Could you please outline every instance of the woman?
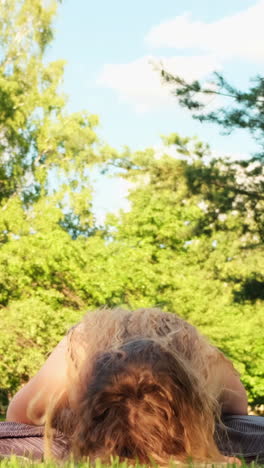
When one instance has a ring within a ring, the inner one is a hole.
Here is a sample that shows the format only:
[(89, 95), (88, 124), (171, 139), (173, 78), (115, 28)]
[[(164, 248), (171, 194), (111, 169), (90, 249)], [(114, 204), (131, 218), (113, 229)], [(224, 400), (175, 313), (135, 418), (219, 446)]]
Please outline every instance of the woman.
[(112, 454), (122, 458), (137, 459), (145, 464), (152, 460), (160, 464), (166, 464), (172, 459), (183, 461), (189, 458), (199, 461), (224, 461), (225, 457), (220, 454), (213, 437), (215, 425), (221, 413), (247, 415), (247, 399), (245, 390), (232, 364), (219, 350), (208, 343), (194, 327), (175, 315), (155, 309), (139, 309), (132, 312), (119, 309), (112, 310), (104, 309), (86, 315), (80, 324), (73, 328), (55, 349), (37, 375), (16, 394), (8, 409), (6, 420), (38, 425), (46, 424), (48, 437), (53, 427), (59, 429), (68, 438), (71, 451), (77, 459), (87, 456), (108, 459)]

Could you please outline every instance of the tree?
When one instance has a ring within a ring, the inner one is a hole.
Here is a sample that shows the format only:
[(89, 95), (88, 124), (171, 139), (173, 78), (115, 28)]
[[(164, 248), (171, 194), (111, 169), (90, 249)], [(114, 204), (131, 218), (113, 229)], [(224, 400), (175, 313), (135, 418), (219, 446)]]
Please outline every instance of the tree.
[[(130, 193), (131, 210), (121, 213), (120, 218), (112, 216), (108, 218), (112, 234), (116, 265), (122, 273), (120, 302), (131, 308), (142, 306), (157, 306), (177, 313), (198, 327), (231, 358), (241, 373), (252, 403), (261, 403), (263, 396), (263, 380), (262, 359), (263, 351), (262, 326), (264, 281), (263, 274), (263, 245), (260, 240), (258, 221), (251, 216), (248, 220), (248, 210), (241, 210), (232, 203), (238, 203), (237, 196), (226, 200), (221, 184), (211, 187), (209, 182), (212, 172), (209, 147), (197, 141), (174, 134), (163, 140), (175, 149), (175, 156), (157, 155), (153, 149), (124, 155), (124, 161), (119, 161), (123, 175), (135, 184)], [(221, 177), (225, 178), (226, 167), (219, 161), (214, 163), (215, 178), (221, 181)]]
[(20, 235), (19, 224), (9, 219), (9, 214), (19, 205), (25, 214), (31, 210), (33, 203), (50, 192), (51, 182), (57, 197), (56, 202), (63, 210), (61, 216), (63, 226), (67, 229), (68, 224), (79, 224), (81, 231), (86, 230), (91, 223), (91, 214), (90, 199), (80, 210), (80, 191), (89, 185), (87, 167), (101, 159), (96, 148), (97, 139), (94, 128), (98, 121), (97, 117), (84, 112), (69, 114), (65, 111), (66, 98), (58, 91), (63, 78), (64, 62), (60, 60), (52, 63), (45, 63), (44, 54), (53, 37), (52, 22), (59, 3), (55, 0), (46, 1), (38, 0), (11, 0), (0, 4), (0, 158), (1, 162), (0, 177), (0, 205), (1, 209), (0, 234), (2, 242), (8, 238), (9, 234)]
[[(52, 23), (58, 4), (55, 0), (11, 0), (0, 4), (0, 303), (0, 378), (4, 393), (10, 396), (34, 373), (50, 350), (71, 325), (87, 310), (102, 306), (144, 307), (156, 305), (178, 313), (200, 327), (221, 348), (233, 359), (241, 372), (252, 402), (259, 402), (262, 390), (260, 361), (263, 354), (261, 313), (263, 302), (263, 219), (261, 212), (262, 173), (257, 160), (244, 166), (212, 159), (208, 145), (174, 134), (163, 141), (175, 149), (175, 157), (164, 155), (158, 157), (153, 149), (132, 153), (127, 148), (122, 155), (108, 147), (101, 148), (95, 132), (97, 117), (83, 112), (68, 115), (65, 106), (65, 98), (59, 91), (63, 75), (63, 62), (45, 63), (45, 50), (52, 39)], [(89, 168), (98, 163), (105, 172), (111, 167), (135, 184), (130, 194), (131, 210), (118, 216), (109, 216), (107, 224), (103, 229), (96, 227), (92, 210), (92, 195), (89, 180)], [(258, 193), (257, 206), (254, 193)]]
[[(229, 84), (222, 75), (215, 73), (212, 83), (195, 81), (190, 83), (178, 76), (173, 75), (164, 70), (160, 70), (164, 82), (173, 86), (173, 93), (182, 107), (191, 111), (194, 118), (204, 122), (210, 122), (218, 124), (227, 134), (236, 129), (248, 130), (260, 147), (259, 153), (251, 156), (246, 160), (232, 160), (225, 158), (210, 158), (205, 165), (198, 165), (195, 170), (191, 170), (189, 176), (189, 188), (194, 194), (202, 190), (209, 205), (215, 201), (220, 212), (225, 213), (226, 209), (232, 208), (236, 211), (243, 213), (244, 221), (242, 228), (244, 236), (248, 236), (248, 241), (255, 245), (264, 241), (264, 152), (264, 77), (258, 76), (252, 80), (252, 85), (248, 91), (242, 91)], [(207, 104), (203, 101), (206, 96), (225, 98), (224, 104), (213, 111), (207, 111)], [(211, 212), (211, 221), (218, 216)]]
[[(90, 253), (89, 248), (80, 241), (76, 244), (74, 240), (81, 236), (86, 239), (97, 232), (92, 211), (92, 197), (89, 179), (89, 168), (103, 159), (95, 130), (99, 118), (86, 112), (66, 113), (66, 97), (59, 90), (63, 79), (64, 64), (63, 60), (47, 63), (45, 53), (53, 37), (53, 22), (59, 2), (55, 0), (9, 0), (0, 2), (0, 305), (1, 328), (0, 335), (0, 373), (1, 385), (9, 395), (13, 394), (21, 383), (27, 381), (41, 363), (46, 355), (73, 322), (78, 321), (89, 301), (84, 306), (85, 299), (93, 297), (93, 288), (89, 284), (85, 287), (79, 277), (83, 263), (84, 253), (88, 248), (87, 261)], [(92, 247), (97, 252), (103, 248), (101, 240), (96, 237)]]
[[(214, 78), (209, 84), (208, 82), (202, 83), (197, 80), (189, 83), (179, 76), (172, 75), (162, 68), (160, 71), (165, 84), (169, 84), (173, 86), (173, 94), (177, 99), (180, 105), (188, 109), (193, 113), (193, 117), (203, 122), (213, 122), (223, 127), (226, 133), (230, 133), (235, 129), (244, 129), (248, 130), (260, 145), (261, 151), (257, 158), (264, 158), (264, 78), (261, 76), (256, 76), (252, 81), (253, 85), (246, 91), (239, 90), (233, 86), (219, 73), (214, 73)], [(215, 97), (220, 96), (225, 98), (224, 105), (213, 111), (207, 112), (207, 104), (202, 98), (209, 95)]]

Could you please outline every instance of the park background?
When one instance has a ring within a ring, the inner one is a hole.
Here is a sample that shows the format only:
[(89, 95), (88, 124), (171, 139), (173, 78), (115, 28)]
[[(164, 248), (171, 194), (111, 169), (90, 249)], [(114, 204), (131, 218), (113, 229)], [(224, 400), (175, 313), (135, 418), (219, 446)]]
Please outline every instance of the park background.
[(35, 373), (47, 355), (71, 325), (79, 320), (85, 312), (102, 306), (131, 308), (156, 306), (178, 314), (195, 325), (233, 360), (249, 393), (250, 404), (263, 405), (264, 306), (264, 226), (263, 203), (264, 173), (263, 169), (264, 93), (263, 1), (235, 1), (213, 5), (207, 0), (178, 2), (172, 1), (101, 2), (40, 0), (1, 0), (0, 5), (0, 216), (0, 395), (2, 412), (16, 390)]

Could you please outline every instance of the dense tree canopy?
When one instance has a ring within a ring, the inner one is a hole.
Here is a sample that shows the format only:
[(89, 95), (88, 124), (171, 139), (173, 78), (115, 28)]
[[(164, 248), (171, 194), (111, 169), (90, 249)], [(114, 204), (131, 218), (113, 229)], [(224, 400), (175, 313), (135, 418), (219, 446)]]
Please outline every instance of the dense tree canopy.
[[(0, 3), (0, 302), (0, 377), (3, 394), (10, 396), (34, 373), (47, 354), (69, 327), (87, 310), (106, 305), (110, 307), (121, 306), (130, 308), (156, 306), (175, 312), (195, 324), (234, 361), (249, 392), (251, 403), (261, 403), (263, 396), (263, 341), (264, 267), (263, 244), (264, 230), (263, 207), (263, 165), (259, 159), (243, 162), (212, 158), (209, 147), (195, 139), (183, 138), (176, 133), (164, 139), (164, 154), (158, 154), (152, 149), (133, 153), (127, 150), (122, 153), (101, 146), (95, 131), (97, 117), (84, 112), (68, 115), (60, 86), (63, 76), (63, 62), (46, 63), (44, 53), (53, 36), (52, 22), (57, 6), (57, 1), (13, 0)], [(96, 226), (92, 209), (93, 198), (89, 178), (90, 168), (95, 165), (106, 173), (112, 165), (118, 173), (133, 183), (130, 195), (130, 210), (117, 216), (109, 215), (105, 227)], [(166, 155), (166, 145), (173, 148), (174, 156)]]
[(59, 3), (55, 0), (12, 0), (0, 3), (0, 247), (0, 299), (1, 303), (0, 366), (1, 386), (12, 392), (36, 370), (45, 355), (65, 331), (66, 327), (76, 319), (75, 309), (80, 307), (81, 299), (76, 299), (68, 287), (66, 277), (75, 274), (66, 263), (71, 261), (72, 252), (76, 250), (70, 241), (81, 233), (88, 237), (94, 230), (94, 217), (91, 210), (91, 188), (89, 180), (89, 167), (99, 162), (103, 157), (99, 150), (95, 130), (98, 120), (96, 116), (83, 112), (68, 114), (65, 107), (66, 99), (60, 91), (63, 74), (64, 62), (60, 60), (48, 64), (44, 57), (45, 51), (53, 37), (52, 22)]
[[(263, 338), (261, 330), (263, 323), (264, 280), (263, 273), (264, 261), (262, 235), (263, 220), (255, 219), (252, 206), (248, 205), (248, 194), (229, 192), (222, 188), (221, 180), (228, 180), (243, 175), (258, 190), (264, 176), (255, 175), (254, 170), (236, 174), (236, 166), (229, 168), (220, 160), (208, 159), (208, 147), (196, 141), (173, 135), (166, 139), (167, 145), (174, 145), (176, 158), (167, 155), (156, 157), (154, 150), (131, 155), (131, 165), (125, 176), (135, 181), (135, 188), (130, 194), (131, 210), (112, 222), (115, 227), (114, 240), (126, 251), (126, 274), (130, 279), (126, 300), (134, 307), (143, 302), (175, 311), (201, 328), (225, 352), (234, 360), (253, 399), (260, 402), (263, 397)], [(212, 172), (216, 183), (211, 183)]]
[(68, 223), (79, 222), (81, 230), (87, 228), (91, 220), (89, 205), (81, 206), (79, 193), (85, 187), (90, 187), (86, 169), (100, 159), (96, 151), (97, 138), (94, 128), (98, 121), (97, 117), (84, 112), (69, 114), (65, 111), (65, 98), (59, 90), (63, 75), (64, 62), (61, 60), (47, 64), (44, 59), (44, 53), (52, 38), (52, 21), (57, 9), (57, 1), (53, 0), (46, 2), (39, 0), (11, 0), (0, 4), (0, 49), (1, 53), (0, 66), (0, 156), (1, 160), (0, 177), (0, 201), (3, 216), (0, 223), (1, 241), (4, 242), (9, 235), (19, 235), (22, 225), (26, 230), (26, 221), (11, 223), (9, 214), (22, 200), (24, 216), (33, 216), (32, 204), (45, 196), (46, 203), (52, 199), (50, 187), (56, 187), (56, 205), (65, 208), (60, 217), (66, 228)]

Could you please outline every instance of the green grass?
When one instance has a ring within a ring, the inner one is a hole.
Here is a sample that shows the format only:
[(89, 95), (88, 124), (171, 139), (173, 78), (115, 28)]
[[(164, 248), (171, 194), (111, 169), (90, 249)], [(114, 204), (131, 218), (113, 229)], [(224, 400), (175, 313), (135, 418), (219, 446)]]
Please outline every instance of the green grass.
[[(102, 463), (99, 459), (92, 463), (89, 462), (83, 463), (66, 462), (62, 464), (57, 464), (53, 462), (34, 462), (22, 457), (13, 457), (2, 458), (0, 461), (0, 468), (16, 468), (20, 467), (31, 468), (58, 468), (58, 466), (65, 468), (145, 468), (148, 466), (137, 463), (133, 465), (126, 462), (121, 462), (117, 459), (113, 460), (111, 464)], [(207, 468), (218, 468), (222, 467), (229, 468), (238, 468), (239, 465), (231, 464), (219, 465), (221, 464), (210, 464), (206, 465), (200, 464), (190, 464), (188, 465), (180, 465), (189, 468), (201, 468), (207, 466)], [(251, 463), (249, 468), (264, 468), (264, 465), (257, 464)], [(179, 467), (180, 464), (175, 463), (171, 463), (167, 468)], [(248, 468), (249, 466), (242, 462), (241, 468)], [(153, 464), (153, 467), (157, 468), (159, 466)]]
[[(28, 468), (57, 468), (62, 464), (57, 464), (53, 462), (34, 462), (22, 457), (16, 457), (12, 456), (1, 460), (0, 465), (1, 468), (17, 468), (22, 466)], [(111, 463), (107, 464), (102, 462), (98, 459), (93, 463), (87, 462), (77, 463), (71, 462), (67, 462), (63, 463), (63, 468), (147, 468), (147, 466), (136, 463), (132, 465), (126, 462), (121, 462), (117, 459)], [(157, 465), (153, 465), (153, 467), (157, 467)], [(172, 468), (175, 465), (171, 465)]]

